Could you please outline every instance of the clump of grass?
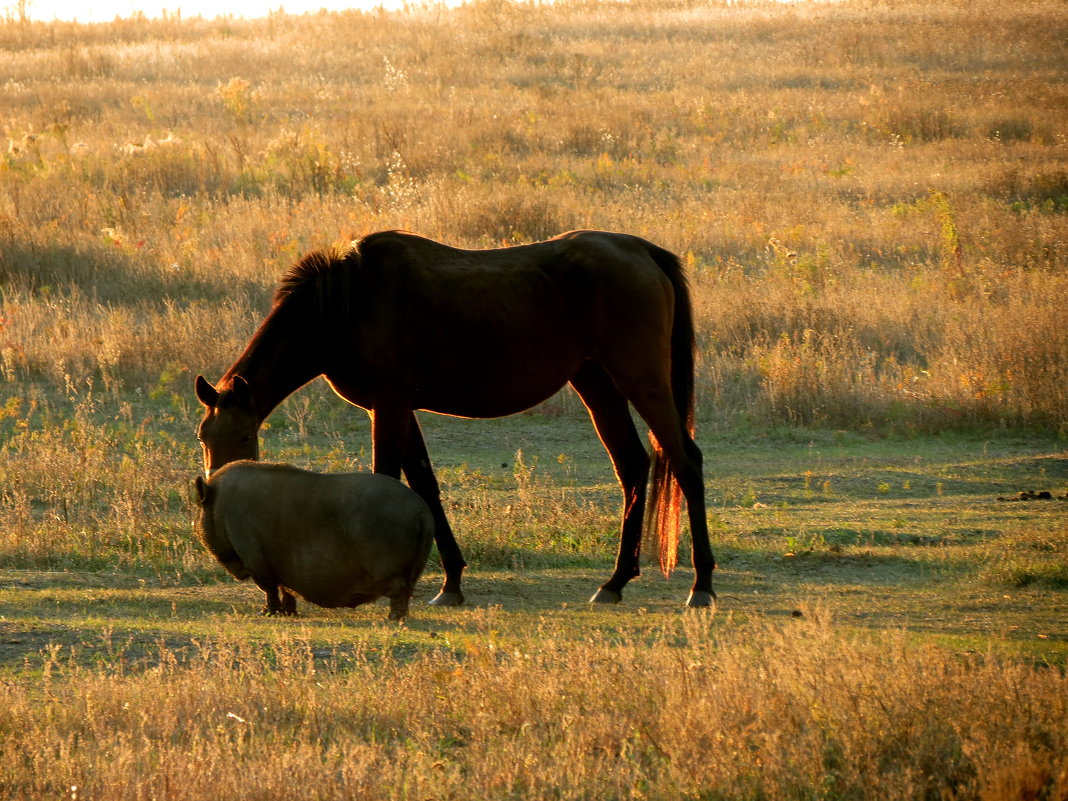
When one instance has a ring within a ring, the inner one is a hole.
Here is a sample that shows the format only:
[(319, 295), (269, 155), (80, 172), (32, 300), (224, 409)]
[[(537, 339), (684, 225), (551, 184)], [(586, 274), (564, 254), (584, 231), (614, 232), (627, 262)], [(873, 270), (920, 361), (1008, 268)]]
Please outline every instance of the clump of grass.
[(530, 569), (602, 562), (617, 547), (618, 525), (617, 492), (579, 487), (565, 480), (560, 480), (539, 469), (536, 458), (525, 457), (520, 449), (516, 454), (510, 475), (494, 477), (482, 471), (459, 468), (444, 471), (442, 477), (443, 492), (450, 501), (450, 518), (455, 529), (464, 533), (464, 547), (473, 562), (487, 568), (521, 568)]
[(984, 576), (1004, 586), (1017, 589), (1024, 588), (1034, 588), (1054, 590), (1068, 590), (1068, 559), (1052, 557), (1042, 560), (1017, 556), (1011, 556), (987, 569)]
[(162, 643), (147, 659), (133, 658), (120, 643), (102, 642), (94, 665), (83, 666), (58, 645), (44, 649), (40, 676), (4, 682), (1, 784), (19, 796), (55, 791), (117, 800), (161, 793), (178, 801), (225, 794), (234, 799), (291, 797), (295, 784), (305, 796), (497, 798), (668, 798), (812, 797), (914, 799), (943, 797), (1000, 799), (1063, 797), (1068, 748), (1068, 690), (1061, 672), (983, 656), (960, 658), (892, 636), (868, 640), (841, 634), (823, 614), (811, 612), (790, 622), (711, 626), (704, 616), (675, 620), (638, 639), (619, 631), (573, 638), (543, 619), (534, 648), (528, 635), (512, 639), (500, 632), (489, 611), (462, 642), (390, 649), (388, 633), (372, 634), (361, 646), (337, 652), (285, 627), (254, 643), (230, 631), (180, 650)]
[[(91, 387), (72, 388), (67, 408), (31, 398), (11, 405), (19, 410), (0, 423), (3, 428), (0, 503), (0, 560), (9, 567), (95, 569), (123, 567), (129, 570), (171, 574), (205, 567), (207, 563), (189, 532), (189, 518), (185, 488), (197, 465), (192, 445), (176, 435), (174, 414), (146, 399), (139, 417), (129, 402), (116, 409), (100, 401)], [(158, 419), (169, 417), (171, 425)]]
[(1068, 342), (1057, 303), (1047, 290), (1060, 285), (1061, 277), (1045, 273), (1013, 273), (1011, 292), (986, 268), (976, 269), (961, 260), (959, 232), (951, 216), (931, 214), (941, 244), (932, 252), (933, 264), (912, 270), (911, 277), (883, 273), (828, 270), (799, 279), (797, 270), (780, 270), (778, 254), (758, 283), (733, 273), (700, 276), (695, 294), (700, 308), (701, 334), (710, 352), (701, 363), (700, 387), (714, 407), (745, 406), (769, 419), (805, 425), (870, 426), (883, 430), (909, 426), (914, 430), (1002, 425), (1023, 425), (1056, 429), (1068, 411), (1060, 387), (1068, 379), (1061, 354), (1068, 354)]

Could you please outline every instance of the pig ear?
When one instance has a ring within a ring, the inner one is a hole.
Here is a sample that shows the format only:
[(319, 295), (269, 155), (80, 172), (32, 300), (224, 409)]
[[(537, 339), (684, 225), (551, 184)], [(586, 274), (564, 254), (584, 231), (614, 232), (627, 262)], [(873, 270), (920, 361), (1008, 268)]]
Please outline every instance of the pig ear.
[(209, 494), (209, 488), (203, 477), (198, 475), (194, 480), (194, 487), (198, 503), (202, 506), (207, 505)]
[(217, 405), (219, 394), (215, 388), (201, 375), (197, 375), (195, 382), (195, 390), (197, 397), (203, 405), (209, 408), (213, 408)]

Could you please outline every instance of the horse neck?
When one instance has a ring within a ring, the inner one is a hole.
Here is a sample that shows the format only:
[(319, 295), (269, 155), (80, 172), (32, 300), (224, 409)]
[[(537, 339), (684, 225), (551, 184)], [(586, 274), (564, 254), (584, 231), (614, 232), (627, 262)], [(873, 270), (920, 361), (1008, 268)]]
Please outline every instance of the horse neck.
[(241, 376), (249, 384), (255, 409), (261, 422), (288, 396), (324, 372), (319, 360), (319, 350), (306, 330), (283, 325), (276, 314), (271, 313), (253, 337), (245, 351), (220, 380), (220, 385), (227, 386), (234, 376)]

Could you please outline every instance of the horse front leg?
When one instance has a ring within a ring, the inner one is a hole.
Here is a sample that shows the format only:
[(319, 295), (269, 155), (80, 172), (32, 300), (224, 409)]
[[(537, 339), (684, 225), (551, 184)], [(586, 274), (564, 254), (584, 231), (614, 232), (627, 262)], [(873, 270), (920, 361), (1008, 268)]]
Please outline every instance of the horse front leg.
[(409, 429), (414, 416), (409, 407), (391, 406), (374, 408), (371, 412), (372, 424), (372, 466), (373, 472), (386, 475), (399, 480), (401, 475)]
[(445, 574), (444, 582), (437, 596), (428, 603), (432, 605), (445, 606), (457, 606), (465, 602), (461, 587), (461, 577), (466, 564), (445, 513), (441, 499), (439, 486), (431, 464), (423, 436), (415, 414), (411, 413), (407, 431), (407, 440), (403, 461), (403, 471), (410, 487), (422, 497), (432, 512), (435, 523), (435, 541)]

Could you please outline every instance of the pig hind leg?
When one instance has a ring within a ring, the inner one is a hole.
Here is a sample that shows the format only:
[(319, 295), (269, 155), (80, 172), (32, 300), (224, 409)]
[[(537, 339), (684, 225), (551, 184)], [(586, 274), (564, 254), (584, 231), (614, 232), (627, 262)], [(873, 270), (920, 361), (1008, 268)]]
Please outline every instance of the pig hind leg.
[(293, 595), (285, 588), (281, 588), (276, 580), (260, 576), (254, 576), (253, 580), (260, 589), (266, 594), (266, 605), (260, 613), (265, 616), (296, 616), (296, 601)]
[(296, 597), (285, 588), (280, 588), (281, 600), (281, 614), (287, 616), (297, 616)]
[(384, 594), (390, 601), (389, 620), (402, 620), (407, 616), (409, 609), (409, 603), (413, 588), (411, 582), (401, 578), (394, 578)]

